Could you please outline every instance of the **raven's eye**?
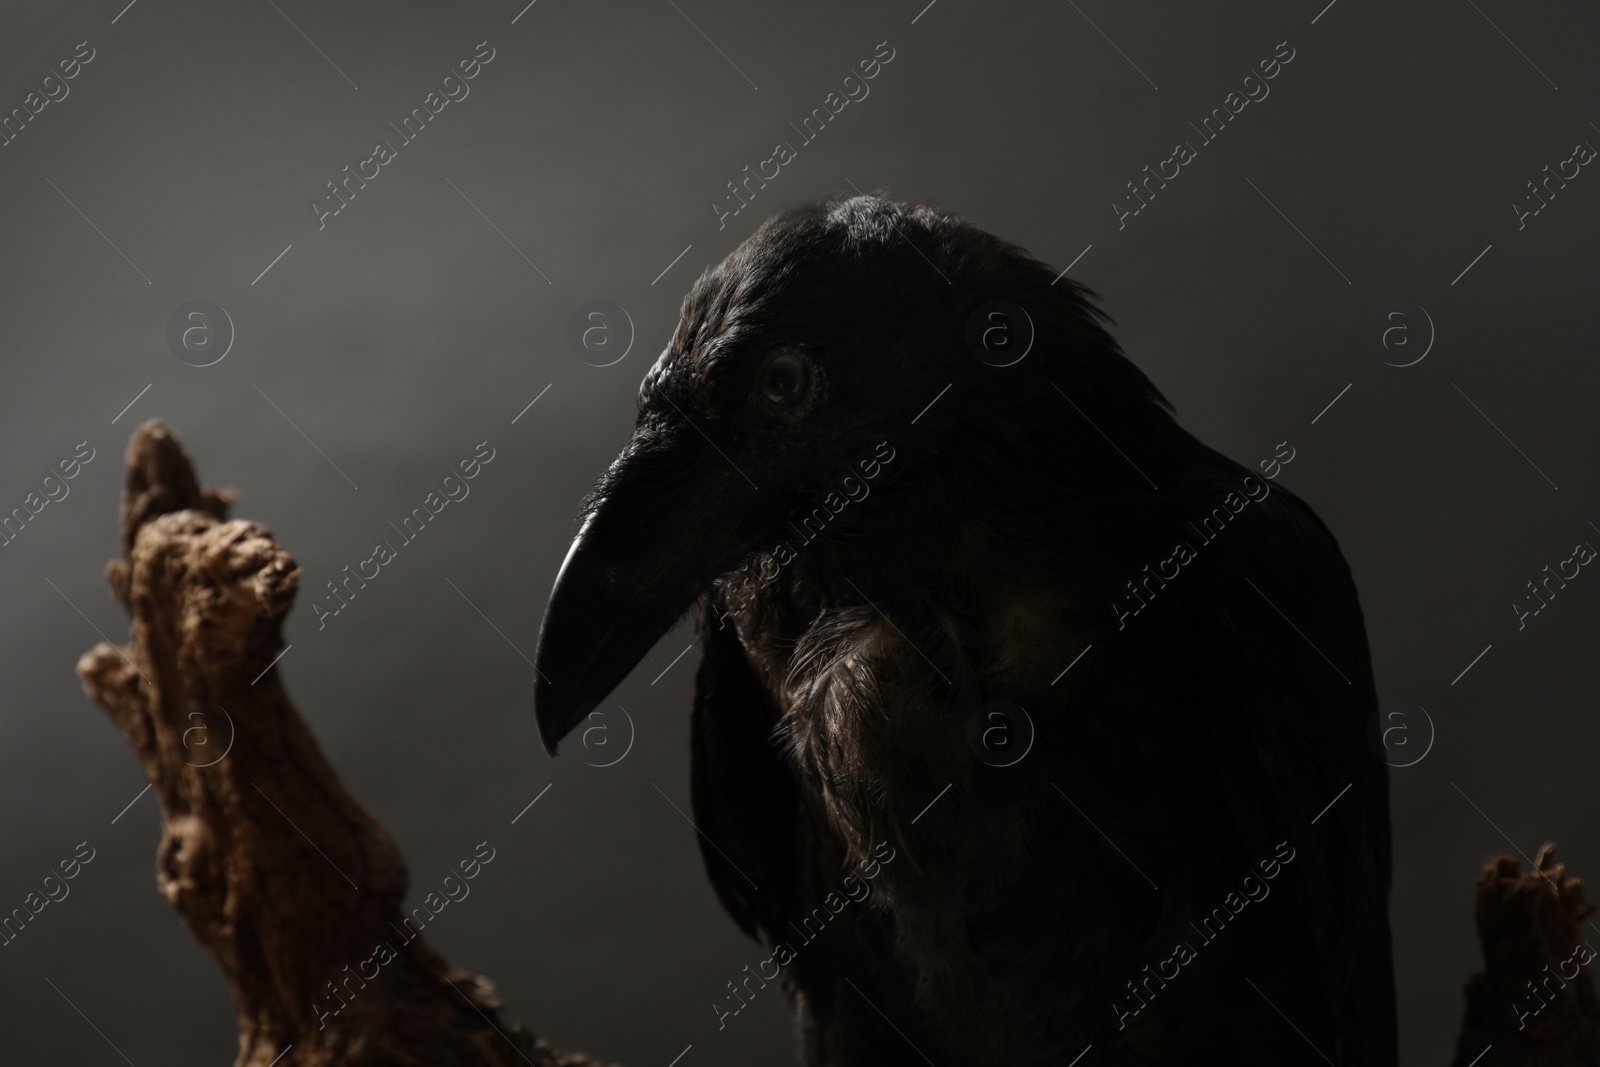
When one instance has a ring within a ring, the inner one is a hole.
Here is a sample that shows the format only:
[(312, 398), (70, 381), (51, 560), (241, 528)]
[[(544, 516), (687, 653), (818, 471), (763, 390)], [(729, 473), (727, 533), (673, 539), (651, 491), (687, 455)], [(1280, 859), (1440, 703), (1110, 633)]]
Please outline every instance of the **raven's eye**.
[(768, 358), (762, 366), (758, 375), (757, 388), (761, 398), (770, 408), (779, 411), (790, 411), (801, 405), (811, 394), (814, 373), (811, 361), (804, 353), (787, 349)]

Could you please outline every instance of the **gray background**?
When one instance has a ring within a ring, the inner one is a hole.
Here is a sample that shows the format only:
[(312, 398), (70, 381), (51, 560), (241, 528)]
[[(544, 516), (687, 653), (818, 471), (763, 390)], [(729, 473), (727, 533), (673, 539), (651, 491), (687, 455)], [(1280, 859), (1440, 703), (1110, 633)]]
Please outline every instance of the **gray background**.
[[(98, 456), (0, 557), (0, 911), (14, 906), (85, 838), (98, 858), (0, 957), (0, 1057), (7, 1062), (123, 1063), (65, 996), (139, 1067), (231, 1063), (235, 1031), (226, 987), (152, 887), (158, 814), (144, 781), (123, 741), (82, 695), (71, 667), (100, 636), (127, 633), (100, 573), (115, 550), (121, 450), (137, 422), (160, 415), (179, 433), (208, 482), (242, 490), (236, 514), (267, 523), (305, 568), (283, 677), (345, 783), (395, 834), (422, 892), (487, 838), (499, 857), (428, 932), (453, 961), (494, 977), (518, 1017), (556, 1044), (662, 1067), (692, 1042), (682, 1067), (789, 1060), (787, 1026), (773, 992), (717, 1032), (710, 1003), (757, 952), (721, 913), (702, 874), (687, 804), (687, 713), (694, 663), (684, 627), (667, 637), (614, 696), (638, 727), (632, 753), (611, 769), (585, 767), (579, 745), (553, 762), (537, 746), (527, 661), (578, 500), (628, 435), (638, 379), (669, 335), (683, 290), (773, 210), (855, 185), (940, 204), (1064, 267), (1099, 291), (1126, 346), (1202, 438), (1251, 466), (1286, 438), (1298, 451), (1284, 478), (1338, 534), (1362, 590), (1381, 694), (1425, 707), (1438, 733), (1427, 759), (1393, 774), (1396, 951), (1404, 1063), (1446, 1063), (1476, 950), (1472, 879), (1489, 856), (1555, 839), (1576, 872), (1600, 878), (1600, 833), (1589, 780), (1599, 739), (1593, 696), (1600, 579), (1587, 570), (1520, 633), (1509, 601), (1581, 539), (1599, 542), (1592, 317), (1600, 175), (1588, 168), (1519, 233), (1510, 203), (1581, 139), (1599, 144), (1593, 5), (1445, 2), (1176, 4), (775, 3), (538, 1), (450, 6), (139, 0), (94, 3), (10, 5), (0, 15), (0, 108), (9, 110), (85, 38), (99, 54), (0, 158), (0, 256), (6, 313), (0, 323), (0, 510), (10, 510), (83, 439)], [(486, 438), (499, 452), (472, 489), (320, 633), (307, 600)], [(320, 233), (306, 203), (486, 39), (498, 52), (471, 87)], [(748, 210), (719, 231), (710, 204), (885, 39), (896, 58)], [(1297, 57), (1198, 159), (1120, 232), (1111, 203), (1285, 39)], [(571, 310), (599, 296), (627, 307), (639, 339), (623, 362), (601, 370), (577, 360), (563, 339)], [(226, 307), (238, 338), (223, 362), (200, 370), (176, 359), (163, 340), (168, 313), (194, 297)], [(1376, 322), (1405, 303), (1427, 308), (1438, 342), (1418, 366), (1385, 367)]]

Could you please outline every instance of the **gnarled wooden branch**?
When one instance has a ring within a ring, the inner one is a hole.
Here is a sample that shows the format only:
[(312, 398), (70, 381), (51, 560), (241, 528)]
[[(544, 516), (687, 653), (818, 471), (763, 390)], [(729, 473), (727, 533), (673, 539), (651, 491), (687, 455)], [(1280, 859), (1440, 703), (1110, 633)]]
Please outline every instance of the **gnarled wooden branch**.
[(1503, 856), (1488, 864), (1478, 883), (1477, 926), (1486, 961), (1485, 973), (1473, 975), (1466, 988), (1467, 1011), (1454, 1065), (1462, 1067), (1589, 1067), (1600, 1062), (1600, 1008), (1589, 963), (1600, 940), (1586, 921), (1597, 909), (1585, 900), (1583, 882), (1569, 876), (1555, 858), (1555, 845), (1547, 843), (1538, 851), (1532, 870), (1524, 872), (1517, 861)]
[(153, 420), (132, 435), (122, 511), (122, 556), (106, 568), (113, 595), (130, 611), (132, 639), (124, 649), (101, 643), (77, 664), (87, 694), (105, 709), (135, 751), (162, 807), (163, 829), (156, 870), (159, 889), (203, 948), (218, 961), (233, 991), (241, 1043), (236, 1067), (268, 1067), (292, 1045), (283, 1065), (402, 1067), (595, 1067), (596, 1061), (550, 1049), (521, 1028), (505, 1025), (491, 982), (450, 966), (401, 915), (408, 871), (385, 829), (344, 790), (284, 691), (274, 662), (282, 647), (281, 626), (295, 596), (300, 569), (261, 524), (226, 519), (233, 493), (201, 487), (176, 438)]
[[(130, 442), (122, 521), (123, 557), (106, 568), (113, 594), (130, 612), (132, 640), (124, 649), (101, 643), (77, 667), (87, 693), (106, 709), (139, 758), (162, 806), (164, 826), (157, 867), (158, 887), (202, 946), (217, 960), (233, 990), (241, 1030), (237, 1067), (459, 1067), (601, 1067), (586, 1056), (552, 1050), (522, 1028), (504, 1025), (491, 982), (447, 965), (399, 912), (408, 881), (404, 862), (383, 827), (344, 790), (284, 692), (275, 664), (282, 647), (281, 624), (295, 596), (300, 569), (262, 525), (226, 518), (232, 492), (202, 488), (173, 434), (154, 420), (139, 428)], [(1467, 1011), (1454, 1067), (1576, 1067), (1600, 1063), (1600, 1007), (1590, 970), (1586, 920), (1595, 909), (1545, 845), (1530, 872), (1505, 856), (1490, 863), (1478, 884), (1477, 922), (1487, 967), (1467, 985)]]

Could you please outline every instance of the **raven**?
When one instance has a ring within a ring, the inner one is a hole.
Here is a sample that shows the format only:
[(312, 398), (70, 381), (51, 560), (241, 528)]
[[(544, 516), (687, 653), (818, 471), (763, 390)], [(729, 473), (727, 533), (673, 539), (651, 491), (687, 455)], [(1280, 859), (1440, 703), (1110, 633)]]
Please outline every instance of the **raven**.
[(1113, 338), (1093, 294), (1012, 245), (938, 208), (858, 195), (776, 215), (694, 284), (670, 342), (642, 381), (634, 435), (586, 501), (540, 628), (534, 701), (548, 751), (595, 708), (685, 612), (697, 605), (702, 657), (693, 712), (691, 791), (705, 867), (726, 911), (774, 954), (713, 1008), (723, 1020), (769, 980), (782, 985), (807, 1065), (1329, 1063), (1381, 1067), (1396, 1063), (1395, 1004), (1386, 899), (1391, 876), (1386, 767), (1369, 745), (1377, 704), (1357, 590), (1332, 534), (1297, 496), (1196, 440)]

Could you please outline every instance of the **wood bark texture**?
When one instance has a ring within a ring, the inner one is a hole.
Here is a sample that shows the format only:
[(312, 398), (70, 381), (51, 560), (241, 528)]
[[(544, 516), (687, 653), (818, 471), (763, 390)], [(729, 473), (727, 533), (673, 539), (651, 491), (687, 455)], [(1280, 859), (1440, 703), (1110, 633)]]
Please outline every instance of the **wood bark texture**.
[[(157, 858), (157, 887), (202, 947), (218, 962), (234, 994), (239, 1028), (238, 1067), (603, 1067), (585, 1055), (557, 1051), (501, 1017), (504, 1009), (488, 979), (451, 966), (403, 921), (408, 869), (388, 833), (342, 786), (284, 691), (276, 660), (283, 650), (282, 622), (294, 599), (301, 570), (263, 525), (226, 518), (234, 493), (200, 486), (189, 460), (168, 428), (152, 419), (131, 437), (121, 515), (122, 556), (106, 567), (112, 594), (130, 612), (131, 638), (124, 648), (102, 643), (82, 657), (77, 668), (87, 694), (104, 708), (138, 757), (162, 807), (163, 832)], [(1487, 966), (1466, 987), (1467, 1011), (1453, 1067), (1571, 1067), (1600, 1064), (1600, 1009), (1590, 968), (1579, 964), (1599, 941), (1581, 882), (1568, 876), (1546, 844), (1529, 872), (1507, 856), (1491, 861), (1478, 883), (1477, 926)]]
[(234, 493), (202, 487), (175, 436), (153, 420), (131, 437), (121, 515), (122, 556), (106, 567), (112, 594), (131, 615), (131, 639), (124, 648), (102, 643), (80, 658), (77, 669), (87, 694), (104, 708), (138, 757), (162, 808), (163, 832), (157, 855), (157, 886), (196, 940), (219, 964), (233, 992), (239, 1027), (238, 1067), (514, 1067), (599, 1067), (590, 1057), (554, 1050), (505, 1020), (491, 981), (449, 965), (401, 915), (408, 879), (405, 863), (384, 827), (345, 790), (285, 692), (275, 659), (283, 649), (282, 623), (295, 598), (300, 569), (262, 524), (226, 518)]

